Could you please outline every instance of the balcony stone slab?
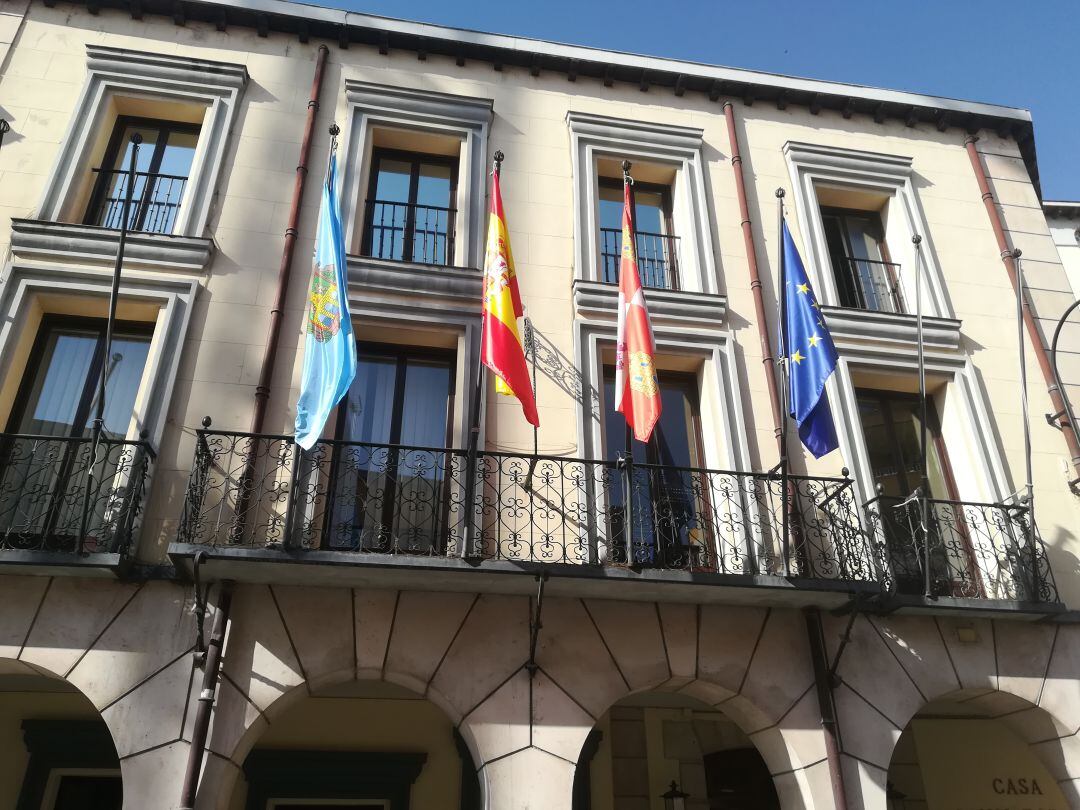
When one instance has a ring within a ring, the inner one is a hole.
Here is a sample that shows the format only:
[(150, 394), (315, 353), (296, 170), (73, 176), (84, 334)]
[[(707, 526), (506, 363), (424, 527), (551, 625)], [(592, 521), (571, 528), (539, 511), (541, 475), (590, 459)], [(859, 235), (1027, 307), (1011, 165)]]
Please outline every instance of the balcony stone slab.
[[(24, 261), (41, 260), (57, 262), (112, 266), (119, 248), (119, 230), (100, 227), (44, 220), (12, 219), (11, 249), (14, 255)], [(213, 240), (209, 238), (150, 233), (129, 232), (126, 239), (124, 259), (124, 268), (174, 271), (201, 275), (207, 268), (215, 250)]]
[[(841, 355), (854, 360), (870, 360), (876, 365), (907, 370), (917, 370), (918, 336), (916, 315), (890, 313), (860, 309), (823, 306), (822, 311), (838, 351)], [(924, 351), (928, 359), (954, 359), (955, 364), (961, 364), (965, 358), (960, 351), (961, 321), (956, 319), (923, 316), (923, 339)]]
[[(647, 288), (645, 292), (651, 321), (655, 324), (663, 324), (690, 329), (718, 330), (724, 328), (727, 308), (727, 297), (719, 294), (690, 291), (655, 288)], [(581, 318), (616, 319), (618, 306), (618, 285), (579, 279), (573, 283), (574, 304), (576, 315)]]
[(348, 255), (347, 260), (350, 291), (368, 302), (375, 300), (410, 307), (418, 307), (426, 311), (464, 313), (480, 317), (483, 276), (478, 269), (429, 265), (424, 263), (395, 261), (352, 255)]

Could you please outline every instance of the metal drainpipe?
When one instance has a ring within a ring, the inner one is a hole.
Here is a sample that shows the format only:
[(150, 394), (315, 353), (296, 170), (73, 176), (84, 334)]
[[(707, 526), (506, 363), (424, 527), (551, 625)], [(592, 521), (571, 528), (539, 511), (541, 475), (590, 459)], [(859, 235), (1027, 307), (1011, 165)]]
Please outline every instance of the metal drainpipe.
[(827, 760), (836, 810), (847, 810), (846, 789), (839, 754), (839, 727), (830, 673), (827, 661), (823, 630), (820, 613), (817, 608), (807, 608), (804, 612), (814, 673), (822, 727), (825, 739)]
[(266, 352), (262, 364), (258, 383), (255, 394), (255, 404), (250, 433), (262, 432), (280, 337), (284, 309), (291, 275), (292, 263), (296, 240), (311, 143), (329, 48), (324, 44), (319, 46), (304, 132), (296, 174), (290, 212), (280, 266), (274, 303), (271, 310)]
[[(732, 102), (728, 100), (723, 103), (729, 138), (732, 164), (736, 182), (743, 236), (753, 292), (758, 329), (766, 375), (777, 443), (783, 458), (784, 418), (776, 376), (772, 342), (769, 333), (762, 288), (748, 205)], [(827, 759), (836, 810), (847, 810), (847, 801), (837, 742), (838, 726), (834, 697), (827, 664), (820, 615), (816, 609), (808, 609), (805, 614), (822, 726), (825, 735)]]
[[(266, 353), (264, 357), (256, 390), (251, 432), (258, 433), (262, 431), (280, 336), (282, 319), (290, 278), (311, 143), (329, 48), (324, 44), (319, 46), (291, 205), (278, 277), (275, 299), (271, 314)], [(199, 784), (219, 672), (222, 652), (232, 599), (232, 582), (224, 582), (203, 668), (203, 681), (193, 726), (191, 746), (181, 795), (180, 810), (193, 810)]]
[(739, 145), (732, 102), (728, 100), (723, 103), (731, 151), (731, 161), (736, 183), (742, 229), (754, 301), (762, 354), (762, 361), (765, 368), (775, 433), (778, 446), (783, 442), (783, 416), (776, 376), (772, 342), (769, 333), (756, 250), (747, 200)]
[[(1026, 289), (1022, 291), (1023, 318), (1050, 396), (1054, 411), (1061, 414), (1059, 420), (1077, 476), (1080, 476), (1080, 446), (1069, 419), (1070, 414), (1066, 408), (1063, 394), (1055, 380), (1053, 369), (1043, 340), (1032, 313), (1029, 297)], [(978, 137), (969, 134), (964, 142), (1001, 255), (1015, 295), (1017, 291), (1018, 280), (1013, 252), (1009, 246), (1001, 217), (990, 189), (985, 169), (975, 146)]]
[(224, 641), (232, 601), (232, 583), (227, 581), (222, 583), (217, 609), (203, 667), (203, 678), (193, 725), (192, 736), (179, 806), (181, 810), (193, 810), (198, 790), (205, 751), (205, 746), (214, 703)]

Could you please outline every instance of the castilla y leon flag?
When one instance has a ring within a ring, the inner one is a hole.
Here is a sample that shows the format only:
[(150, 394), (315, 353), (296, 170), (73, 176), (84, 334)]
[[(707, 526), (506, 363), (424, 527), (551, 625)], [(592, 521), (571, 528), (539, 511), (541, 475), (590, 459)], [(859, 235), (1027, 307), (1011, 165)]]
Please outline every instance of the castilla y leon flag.
[(491, 205), (484, 268), (481, 360), (496, 376), (496, 391), (500, 394), (517, 397), (528, 422), (538, 428), (539, 421), (517, 321), (524, 315), (508, 235), (508, 229), (501, 196), (499, 171), (493, 172)]
[(655, 364), (655, 348), (651, 326), (639, 275), (636, 246), (631, 213), (631, 189), (628, 181), (624, 186), (624, 205), (622, 221), (622, 243), (619, 279), (618, 320), (616, 357), (615, 410), (623, 414), (637, 441), (648, 442), (661, 413), (661, 400)]

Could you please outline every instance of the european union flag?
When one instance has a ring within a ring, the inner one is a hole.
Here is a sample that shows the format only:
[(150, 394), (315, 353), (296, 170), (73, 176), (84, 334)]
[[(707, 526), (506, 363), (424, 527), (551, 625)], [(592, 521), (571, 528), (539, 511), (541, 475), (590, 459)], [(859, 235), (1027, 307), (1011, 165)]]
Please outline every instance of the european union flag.
[(355, 374), (357, 362), (355, 342), (347, 304), (347, 273), (343, 232), (336, 191), (337, 178), (336, 155), (332, 152), (321, 200), (307, 313), (303, 370), (295, 424), (296, 441), (303, 449), (310, 449), (319, 438), (331, 411), (348, 391)]
[(825, 389), (825, 382), (837, 365), (838, 355), (785, 220), (782, 225), (784, 294), (781, 344), (788, 364), (789, 414), (797, 422), (800, 439), (817, 459), (838, 448), (838, 442)]

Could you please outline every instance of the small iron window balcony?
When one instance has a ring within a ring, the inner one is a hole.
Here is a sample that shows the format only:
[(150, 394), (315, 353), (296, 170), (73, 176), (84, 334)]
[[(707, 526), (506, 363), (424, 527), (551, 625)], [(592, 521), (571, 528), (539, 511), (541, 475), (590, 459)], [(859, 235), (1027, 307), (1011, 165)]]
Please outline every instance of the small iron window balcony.
[(901, 595), (923, 595), (929, 582), (930, 596), (987, 599), (1050, 603), (1058, 601), (1057, 589), (1042, 540), (1030, 522), (1029, 510), (1021, 505), (926, 499), (927, 529), (922, 529), (920, 500), (880, 495), (865, 504), (869, 529), (880, 544), (888, 587)]
[[(678, 266), (677, 258), (680, 238), (672, 235), (657, 233), (638, 232), (635, 236), (638, 255), (638, 266), (642, 285), (646, 287), (666, 289), (679, 289)], [(601, 276), (603, 281), (609, 283), (618, 283), (621, 258), (622, 233), (620, 228), (601, 228)]]
[(367, 201), (362, 255), (374, 258), (445, 266), (453, 263), (456, 210), (452, 208), (372, 199)]
[(895, 263), (844, 256), (835, 256), (831, 259), (836, 280), (841, 306), (903, 315), (906, 311), (898, 282), (900, 265)]
[[(128, 554), (138, 526), (154, 453), (146, 442), (101, 438), (95, 463), (91, 457), (92, 437), (60, 437), (0, 433), (0, 554), (7, 550), (74, 554), (78, 552)], [(85, 512), (87, 530), (79, 543)]]
[[(136, 172), (127, 226), (128, 231), (165, 234), (172, 233), (188, 178), (183, 176), (142, 172)], [(121, 227), (129, 173), (122, 170), (99, 169), (93, 169), (97, 176), (94, 195), (86, 219), (87, 224), (116, 229)]]

